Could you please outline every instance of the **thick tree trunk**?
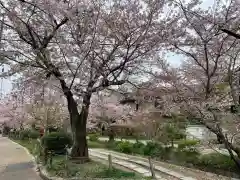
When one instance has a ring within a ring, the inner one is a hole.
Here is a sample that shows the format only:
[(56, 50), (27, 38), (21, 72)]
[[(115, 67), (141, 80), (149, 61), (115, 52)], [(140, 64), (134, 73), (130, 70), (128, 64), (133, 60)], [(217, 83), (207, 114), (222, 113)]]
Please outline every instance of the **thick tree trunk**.
[(86, 136), (86, 126), (76, 126), (73, 138), (74, 143), (73, 144), (71, 154), (71, 158), (77, 160), (77, 162), (82, 163), (89, 161), (88, 148)]
[(62, 79), (61, 78), (60, 82), (62, 89), (67, 100), (68, 105), (68, 109), (70, 116), (70, 121), (72, 133), (73, 141), (73, 145), (71, 153), (71, 157), (73, 160), (77, 160), (78, 163), (83, 163), (89, 160), (88, 149), (86, 135), (86, 127), (89, 109), (91, 95), (90, 93), (85, 95), (84, 94), (82, 107), (81, 112), (82, 113), (79, 113), (77, 104), (70, 89), (67, 87), (66, 82)]
[(71, 153), (71, 157), (74, 159), (79, 159), (77, 160), (81, 163), (83, 163), (89, 160), (88, 150), (87, 139), (86, 140), (87, 132), (86, 125), (89, 112), (89, 108), (90, 104), (91, 94), (88, 94), (83, 97), (83, 103), (81, 111), (81, 113), (77, 115), (77, 114), (73, 116), (72, 122), (72, 126), (73, 138), (74, 142)]
[[(239, 170), (240, 170), (240, 154), (239, 149), (238, 149), (230, 142), (229, 141), (227, 138), (227, 136), (226, 138), (220, 129), (217, 134), (216, 132), (216, 136), (217, 135), (219, 141), (221, 141), (224, 145), (225, 147), (228, 151), (231, 158), (235, 163)], [(233, 153), (234, 151), (237, 155), (236, 157)]]
[[(228, 151), (232, 160), (234, 161), (239, 170), (240, 170), (240, 157), (239, 150), (234, 147), (233, 144), (228, 141), (228, 139), (224, 138), (223, 139), (223, 140), (225, 147)], [(234, 151), (237, 155), (237, 156), (233, 154)]]
[[(228, 138), (224, 136), (224, 135), (221, 128), (217, 126), (217, 128), (214, 128), (210, 126), (206, 123), (203, 121), (201, 121), (201, 123), (217, 136), (218, 140), (222, 142), (222, 144), (223, 142), (226, 149), (227, 149), (229, 153), (231, 158), (235, 163), (238, 169), (240, 170), (240, 150), (234, 146), (231, 142), (229, 142)], [(236, 157), (233, 153), (234, 151), (237, 155)]]

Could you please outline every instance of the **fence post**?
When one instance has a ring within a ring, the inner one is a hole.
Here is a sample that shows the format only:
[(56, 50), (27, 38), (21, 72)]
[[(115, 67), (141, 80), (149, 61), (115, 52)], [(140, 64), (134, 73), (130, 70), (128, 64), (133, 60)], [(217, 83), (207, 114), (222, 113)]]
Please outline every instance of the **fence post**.
[(51, 150), (49, 153), (49, 164), (50, 168), (52, 168), (53, 156), (53, 152)]
[(65, 162), (66, 176), (68, 176), (68, 155), (69, 157), (68, 151), (68, 147), (66, 144), (65, 149), (66, 149)]
[(112, 170), (112, 166), (113, 168), (112, 163), (112, 157), (110, 153), (108, 156), (109, 166), (109, 170)]
[(46, 165), (48, 160), (48, 156), (47, 158), (48, 154), (48, 151), (46, 147), (43, 147), (43, 151), (44, 161), (44, 165)]
[(147, 158), (149, 159), (150, 170), (151, 172), (152, 178), (156, 179), (154, 178), (156, 178), (154, 169), (153, 164), (151, 160), (151, 157)]

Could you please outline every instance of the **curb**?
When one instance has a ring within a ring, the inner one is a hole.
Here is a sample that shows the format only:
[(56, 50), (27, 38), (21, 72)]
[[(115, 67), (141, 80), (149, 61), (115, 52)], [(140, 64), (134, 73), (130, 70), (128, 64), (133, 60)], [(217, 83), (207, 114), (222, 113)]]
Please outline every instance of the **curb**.
[(44, 180), (64, 180), (63, 178), (57, 177), (51, 177), (47, 172), (45, 168), (39, 164), (37, 164), (36, 159), (36, 157), (31, 154), (27, 148), (15, 142), (9, 138), (7, 137), (8, 140), (12, 143), (22, 148), (31, 158), (33, 163), (34, 163), (34, 167), (33, 170), (36, 171), (37, 174)]
[(49, 176), (49, 175), (46, 170), (45, 168), (41, 167), (39, 167), (39, 176), (44, 180), (65, 180), (63, 178), (57, 177), (53, 177)]

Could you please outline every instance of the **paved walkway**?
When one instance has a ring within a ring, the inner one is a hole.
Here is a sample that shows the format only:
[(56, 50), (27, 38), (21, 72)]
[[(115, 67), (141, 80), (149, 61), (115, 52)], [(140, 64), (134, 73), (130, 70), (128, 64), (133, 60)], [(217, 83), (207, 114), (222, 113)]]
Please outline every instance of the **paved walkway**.
[(3, 137), (0, 136), (0, 180), (41, 180), (41, 179), (37, 174), (34, 169), (34, 165), (31, 158), (27, 153), (22, 147), (18, 145), (13, 143), (12, 141), (7, 138)]
[[(175, 165), (166, 163), (165, 162), (153, 161), (154, 167), (157, 177), (157, 179), (162, 180), (174, 180), (178, 179), (183, 180), (240, 180), (233, 178), (202, 171), (195, 169), (188, 168)], [(108, 154), (112, 154), (113, 163), (127, 167), (145, 176), (146, 175), (150, 176), (149, 168), (149, 164), (147, 159), (137, 156), (128, 155), (104, 149), (89, 149), (90, 155), (91, 156), (101, 159), (106, 160), (108, 159)]]

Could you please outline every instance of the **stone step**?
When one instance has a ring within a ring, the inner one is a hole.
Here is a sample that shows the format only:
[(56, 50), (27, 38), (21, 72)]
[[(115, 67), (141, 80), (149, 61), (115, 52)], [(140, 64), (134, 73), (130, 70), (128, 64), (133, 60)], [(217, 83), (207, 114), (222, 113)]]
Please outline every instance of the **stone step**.
[[(149, 168), (149, 163), (147, 159), (135, 156), (131, 156), (127, 155), (123, 156), (122, 155), (121, 153), (117, 153), (117, 152), (100, 149), (95, 149), (97, 150), (91, 149), (91, 151), (94, 151), (100, 154), (108, 156), (108, 154), (110, 154), (115, 158), (129, 162), (139, 165), (146, 168)], [(192, 177), (186, 176), (178, 172), (176, 172), (158, 165), (154, 165), (154, 167), (155, 171), (160, 172), (162, 174), (164, 174), (172, 177), (173, 178), (184, 180), (197, 180), (197, 179)]]

